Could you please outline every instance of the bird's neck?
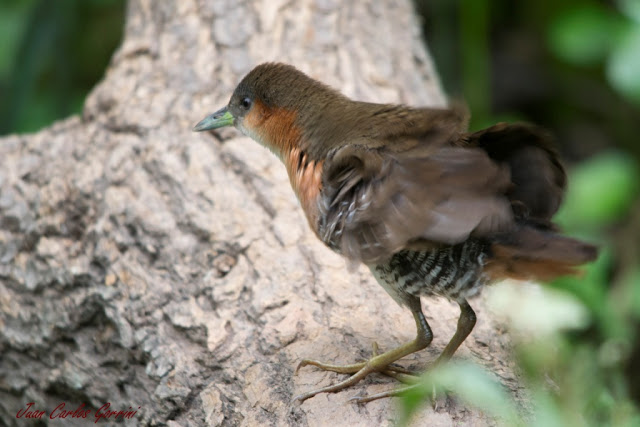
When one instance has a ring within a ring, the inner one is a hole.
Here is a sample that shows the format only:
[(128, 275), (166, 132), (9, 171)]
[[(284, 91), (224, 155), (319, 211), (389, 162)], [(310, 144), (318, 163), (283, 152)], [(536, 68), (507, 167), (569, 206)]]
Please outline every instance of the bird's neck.
[(282, 108), (268, 106), (259, 101), (255, 101), (254, 105), (251, 111), (238, 126), (239, 130), (276, 154), (280, 159), (284, 161), (284, 156), (293, 149), (300, 146), (301, 132), (296, 123), (297, 115), (295, 111)]
[(238, 126), (241, 131), (270, 150), (279, 157), (286, 167), (292, 187), (301, 204), (311, 226), (314, 230), (318, 214), (318, 210), (316, 201), (321, 187), (322, 160), (312, 159), (305, 149), (309, 144), (304, 142), (305, 134), (299, 123), (299, 110), (267, 106), (259, 101), (256, 101), (251, 111)]

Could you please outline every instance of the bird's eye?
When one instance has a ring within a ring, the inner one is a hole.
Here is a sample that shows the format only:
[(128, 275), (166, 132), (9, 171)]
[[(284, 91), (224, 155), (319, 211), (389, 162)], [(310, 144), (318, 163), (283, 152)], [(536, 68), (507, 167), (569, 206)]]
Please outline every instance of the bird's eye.
[(242, 108), (247, 109), (249, 109), (251, 105), (251, 99), (247, 97), (246, 97), (242, 99), (241, 104)]

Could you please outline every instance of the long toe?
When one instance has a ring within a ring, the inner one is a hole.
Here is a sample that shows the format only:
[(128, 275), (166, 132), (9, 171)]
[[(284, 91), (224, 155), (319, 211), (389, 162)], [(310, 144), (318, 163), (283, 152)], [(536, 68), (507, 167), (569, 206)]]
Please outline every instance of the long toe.
[(408, 371), (399, 372), (392, 368), (388, 368), (380, 372), (385, 375), (393, 378), (403, 383), (408, 385), (412, 385), (419, 381), (419, 376), (412, 373)]
[(404, 393), (417, 387), (417, 385), (408, 386), (394, 389), (388, 391), (366, 396), (355, 396), (349, 399), (349, 401), (358, 404), (362, 404), (370, 402), (376, 400), (385, 398), (394, 397), (401, 395)]
[(361, 370), (367, 363), (367, 360), (359, 363), (347, 365), (336, 365), (323, 363), (315, 360), (309, 359), (303, 359), (296, 368), (295, 373), (297, 374), (300, 369), (304, 367), (309, 365), (314, 366), (323, 370), (346, 374), (354, 374)]
[(330, 393), (337, 392), (344, 389), (349, 387), (355, 384), (364, 378), (369, 374), (377, 370), (370, 365), (365, 363), (365, 366), (354, 374), (348, 378), (338, 383), (301, 394), (295, 397), (294, 400), (301, 402), (316, 395), (320, 393)]

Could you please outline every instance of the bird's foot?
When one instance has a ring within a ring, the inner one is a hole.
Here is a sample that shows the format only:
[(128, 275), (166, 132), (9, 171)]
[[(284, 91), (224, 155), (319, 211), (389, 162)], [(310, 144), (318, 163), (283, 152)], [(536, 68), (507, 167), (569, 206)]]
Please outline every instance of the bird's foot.
[[(405, 384), (405, 386), (366, 396), (355, 396), (349, 399), (349, 401), (358, 404), (364, 404), (375, 400), (392, 397), (397, 397), (416, 389), (424, 387), (420, 382), (421, 380), (419, 375), (409, 372), (399, 372), (388, 369), (380, 372), (386, 375), (392, 377)], [(448, 397), (446, 391), (442, 393), (438, 392), (433, 384), (429, 398), (432, 407), (434, 411), (441, 407), (446, 406), (446, 401)], [(446, 358), (440, 357), (426, 370), (431, 370), (447, 362)]]
[(398, 348), (379, 355), (378, 345), (374, 341), (373, 346), (372, 356), (369, 360), (347, 365), (336, 365), (323, 363), (312, 359), (304, 359), (298, 365), (295, 371), (296, 375), (302, 367), (311, 365), (324, 370), (345, 374), (352, 374), (349, 378), (332, 385), (298, 395), (293, 399), (301, 402), (320, 393), (325, 393), (336, 392), (355, 384), (373, 372), (379, 372), (397, 379), (402, 382), (411, 384), (415, 382), (415, 377), (412, 372), (392, 362), (403, 356), (404, 351), (400, 352), (397, 350), (401, 349), (404, 350), (405, 345)]
[[(355, 374), (365, 367), (365, 365), (370, 361), (362, 361), (354, 364), (346, 365), (336, 365), (323, 363), (312, 359), (303, 359), (298, 365), (295, 370), (296, 375), (301, 368), (309, 365), (314, 366), (323, 370), (346, 374)], [(395, 373), (410, 375), (414, 375), (414, 373), (407, 369), (399, 365), (390, 362), (382, 372), (394, 377)], [(374, 341), (372, 344), (372, 357), (370, 360), (380, 355), (378, 344)]]

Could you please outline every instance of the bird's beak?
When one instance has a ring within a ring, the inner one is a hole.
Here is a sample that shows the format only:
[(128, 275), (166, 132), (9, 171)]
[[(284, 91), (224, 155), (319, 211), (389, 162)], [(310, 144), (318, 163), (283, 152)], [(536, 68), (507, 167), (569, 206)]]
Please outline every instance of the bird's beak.
[(215, 129), (220, 127), (229, 126), (234, 124), (234, 119), (233, 115), (229, 112), (227, 107), (225, 107), (209, 115), (199, 122), (192, 130), (196, 132)]

